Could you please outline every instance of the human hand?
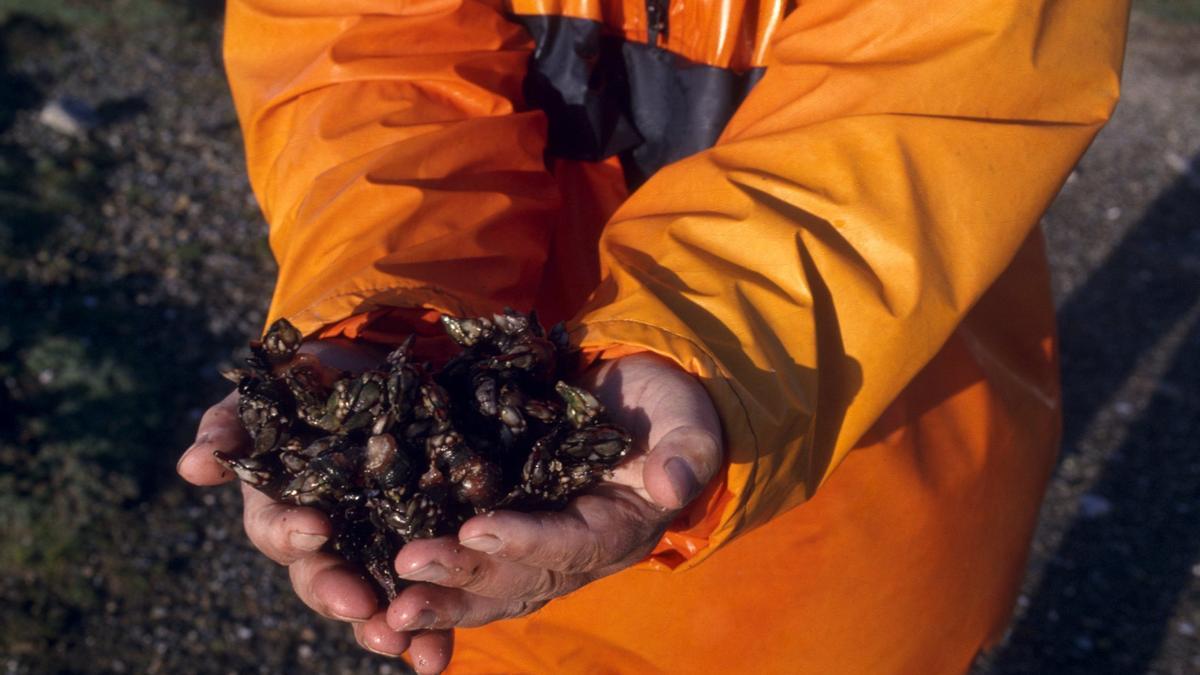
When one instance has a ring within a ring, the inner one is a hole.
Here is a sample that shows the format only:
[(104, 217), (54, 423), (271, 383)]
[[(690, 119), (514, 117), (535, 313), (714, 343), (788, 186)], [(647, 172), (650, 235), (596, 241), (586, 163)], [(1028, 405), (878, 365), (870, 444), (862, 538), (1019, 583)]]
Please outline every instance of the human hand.
[[(466, 521), (456, 537), (413, 541), (400, 550), (395, 567), (402, 577), (421, 582), (404, 589), (387, 610), (387, 625), (398, 631), (439, 630), (475, 626), (534, 612), (553, 599), (641, 561), (651, 551), (675, 516), (698, 495), (722, 464), (721, 430), (716, 412), (702, 385), (672, 362), (651, 354), (639, 354), (605, 363), (584, 382), (606, 406), (613, 421), (626, 427), (635, 437), (634, 455), (615, 470), (612, 478), (574, 500), (562, 511), (526, 513), (499, 511)], [(409, 651), (414, 663), (444, 663), (450, 645), (428, 643), (413, 641)]]
[[(418, 665), (417, 673), (438, 672), (444, 668), (449, 658), (452, 637), (449, 631), (397, 632), (387, 626), (385, 612), (378, 606), (373, 588), (358, 572), (340, 557), (320, 550), (332, 532), (328, 518), (317, 509), (276, 502), (260, 492), (242, 483), (244, 528), (251, 542), (269, 558), (287, 567), (294, 590), (304, 603), (322, 616), (352, 623), (355, 638), (362, 647), (385, 656), (398, 656), (411, 646), (422, 654), (425, 663)], [(238, 419), (236, 390), (205, 413), (198, 426), (196, 441), (180, 458), (176, 471), (188, 482), (203, 486), (222, 484), (233, 479), (233, 474), (216, 462), (212, 453), (218, 450), (236, 456), (248, 454), (250, 441)], [(342, 370), (360, 371), (378, 364), (384, 356), (367, 347), (346, 340), (325, 340), (305, 344), (300, 350), (318, 356), (323, 363)]]

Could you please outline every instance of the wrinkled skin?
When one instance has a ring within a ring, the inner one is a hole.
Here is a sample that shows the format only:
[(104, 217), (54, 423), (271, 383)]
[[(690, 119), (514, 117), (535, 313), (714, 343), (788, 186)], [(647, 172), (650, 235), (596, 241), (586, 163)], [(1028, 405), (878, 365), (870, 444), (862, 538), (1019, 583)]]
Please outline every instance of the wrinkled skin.
[[(243, 486), (246, 532), (252, 542), (271, 559), (288, 566), (294, 588), (303, 601), (320, 615), (350, 622), (359, 645), (376, 653), (395, 656), (408, 652), (418, 673), (437, 673), (447, 666), (453, 650), (453, 628), (481, 625), (535, 611), (551, 599), (640, 561), (653, 547), (669, 523), (715, 474), (722, 460), (720, 427), (712, 405), (700, 384), (669, 361), (648, 355), (635, 355), (604, 364), (583, 382), (611, 412), (613, 422), (632, 431), (636, 450), (602, 485), (571, 501), (563, 511), (528, 513), (500, 511), (468, 520), (455, 536), (410, 542), (393, 561), (396, 572), (413, 583), (386, 607), (380, 605), (373, 589), (340, 557), (319, 550), (333, 533), (328, 519), (317, 510), (274, 502), (260, 492)], [(216, 485), (234, 477), (212, 457), (214, 451), (243, 455), (249, 442), (236, 419), (236, 392), (203, 415), (195, 444), (182, 455), (178, 467), (179, 474), (196, 485)], [(332, 366), (354, 371), (378, 363), (383, 356), (341, 341), (304, 346)]]

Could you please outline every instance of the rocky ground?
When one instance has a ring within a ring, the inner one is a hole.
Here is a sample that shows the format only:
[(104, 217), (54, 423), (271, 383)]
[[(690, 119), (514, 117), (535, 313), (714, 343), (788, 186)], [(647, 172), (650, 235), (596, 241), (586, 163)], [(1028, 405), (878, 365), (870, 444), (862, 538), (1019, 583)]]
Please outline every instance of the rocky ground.
[[(190, 489), (175, 478), (172, 467), (203, 407), (225, 387), (215, 371), (260, 326), (274, 273), (260, 216), (245, 181), (238, 130), (219, 67), (219, 2), (0, 0), (0, 524), (0, 669), (6, 672), (403, 672), (401, 667), (358, 650), (345, 627), (317, 619), (292, 596), (283, 572), (252, 549), (241, 532), (236, 491)], [(1133, 24), (1122, 106), (1045, 219), (1061, 313), (1067, 422), (1063, 461), (1051, 486), (1012, 637), (976, 673), (1200, 673), (1200, 429), (1200, 62), (1200, 4), (1192, 0), (1145, 0)]]

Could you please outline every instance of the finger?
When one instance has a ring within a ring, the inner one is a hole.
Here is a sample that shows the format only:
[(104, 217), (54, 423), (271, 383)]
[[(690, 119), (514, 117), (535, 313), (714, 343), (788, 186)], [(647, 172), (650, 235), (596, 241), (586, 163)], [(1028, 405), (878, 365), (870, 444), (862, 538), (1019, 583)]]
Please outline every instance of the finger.
[(227, 482), (234, 477), (231, 471), (220, 465), (212, 455), (217, 450), (235, 455), (244, 453), (249, 444), (249, 438), (242, 428), (237, 413), (238, 396), (236, 390), (205, 412), (198, 426), (196, 439), (180, 458), (177, 464), (177, 471), (182, 478), (195, 485), (214, 485)]
[(416, 584), (406, 588), (389, 606), (387, 613), (387, 624), (395, 630), (413, 631), (481, 626), (496, 621), (528, 614), (544, 605), (545, 601), (491, 598), (474, 594), (456, 588), (444, 588), (427, 584)]
[(448, 666), (453, 650), (453, 632), (448, 630), (443, 631), (439, 630), (419, 633), (413, 637), (409, 651), (414, 671), (419, 675), (435, 675), (444, 671)]
[(402, 548), (395, 561), (395, 567), (400, 576), (411, 581), (432, 583), (442, 587), (457, 588), (478, 595), (495, 598), (521, 598), (531, 600), (548, 600), (576, 589), (595, 578), (590, 575), (566, 573), (508, 562), (459, 545), (456, 539), (444, 537), (435, 539), (413, 541)]
[(312, 554), (323, 546), (333, 531), (326, 515), (313, 508), (301, 507), (274, 501), (254, 488), (242, 483), (242, 490), (244, 503), (243, 514), (244, 528), (252, 543), (265, 555), (278, 563), (287, 565)]
[(645, 491), (654, 502), (666, 509), (674, 511), (681, 509), (695, 499), (718, 471), (723, 461), (719, 434), (698, 426), (676, 426), (659, 440), (646, 457), (642, 479)]
[(304, 603), (322, 616), (345, 621), (365, 621), (374, 615), (377, 609), (376, 597), (373, 588), (343, 560), (333, 554), (318, 553), (295, 562), (289, 566), (289, 573), (294, 590)]
[(658, 538), (671, 516), (627, 488), (619, 486), (599, 486), (593, 492), (576, 498), (563, 511), (523, 513), (500, 511), (470, 519), (459, 530), (459, 540), (464, 547), (493, 555), (510, 562), (562, 572), (582, 574), (598, 573), (608, 567), (625, 561)]
[(391, 629), (386, 622), (386, 612), (379, 612), (364, 622), (351, 624), (357, 643), (365, 649), (382, 656), (391, 657), (398, 657), (409, 648), (412, 635), (407, 632), (398, 632)]

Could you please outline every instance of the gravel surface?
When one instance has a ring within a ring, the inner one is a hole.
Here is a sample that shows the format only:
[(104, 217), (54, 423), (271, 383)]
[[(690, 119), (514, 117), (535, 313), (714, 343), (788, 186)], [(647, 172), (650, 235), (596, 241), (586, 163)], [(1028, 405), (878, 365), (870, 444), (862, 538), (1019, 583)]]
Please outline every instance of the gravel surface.
[[(357, 648), (346, 626), (319, 619), (293, 596), (285, 572), (252, 549), (242, 532), (237, 488), (202, 490), (187, 487), (173, 473), (174, 460), (189, 442), (202, 409), (228, 388), (217, 371), (262, 323), (274, 276), (263, 224), (244, 174), (240, 135), (219, 62), (219, 24), (212, 18), (153, 2), (128, 2), (119, 21), (99, 14), (8, 15), (0, 28), (0, 267), (0, 510), (5, 518), (0, 554), (0, 671), (15, 673), (407, 672)], [(97, 126), (82, 138), (61, 133), (39, 121), (47, 103), (69, 96), (92, 107)]]
[[(195, 490), (177, 480), (172, 468), (202, 409), (225, 388), (215, 371), (261, 323), (274, 275), (258, 210), (246, 183), (237, 126), (219, 65), (219, 3), (167, 4), (158, 0), (115, 0), (122, 12), (0, 0), (0, 514), (0, 671), (11, 673), (90, 672), (404, 672), (403, 666), (359, 651), (345, 626), (317, 618), (292, 595), (284, 572), (251, 549), (240, 527), (240, 501), (235, 489)], [(1066, 423), (1063, 460), (1049, 491), (1011, 638), (976, 667), (976, 673), (1198, 673), (1200, 669), (1200, 455), (1200, 215), (1200, 26), (1184, 1), (1146, 0), (1173, 18), (1134, 17), (1122, 105), (1045, 219), (1062, 325)], [(78, 129), (47, 126), (45, 107), (59, 100), (87, 105)]]

